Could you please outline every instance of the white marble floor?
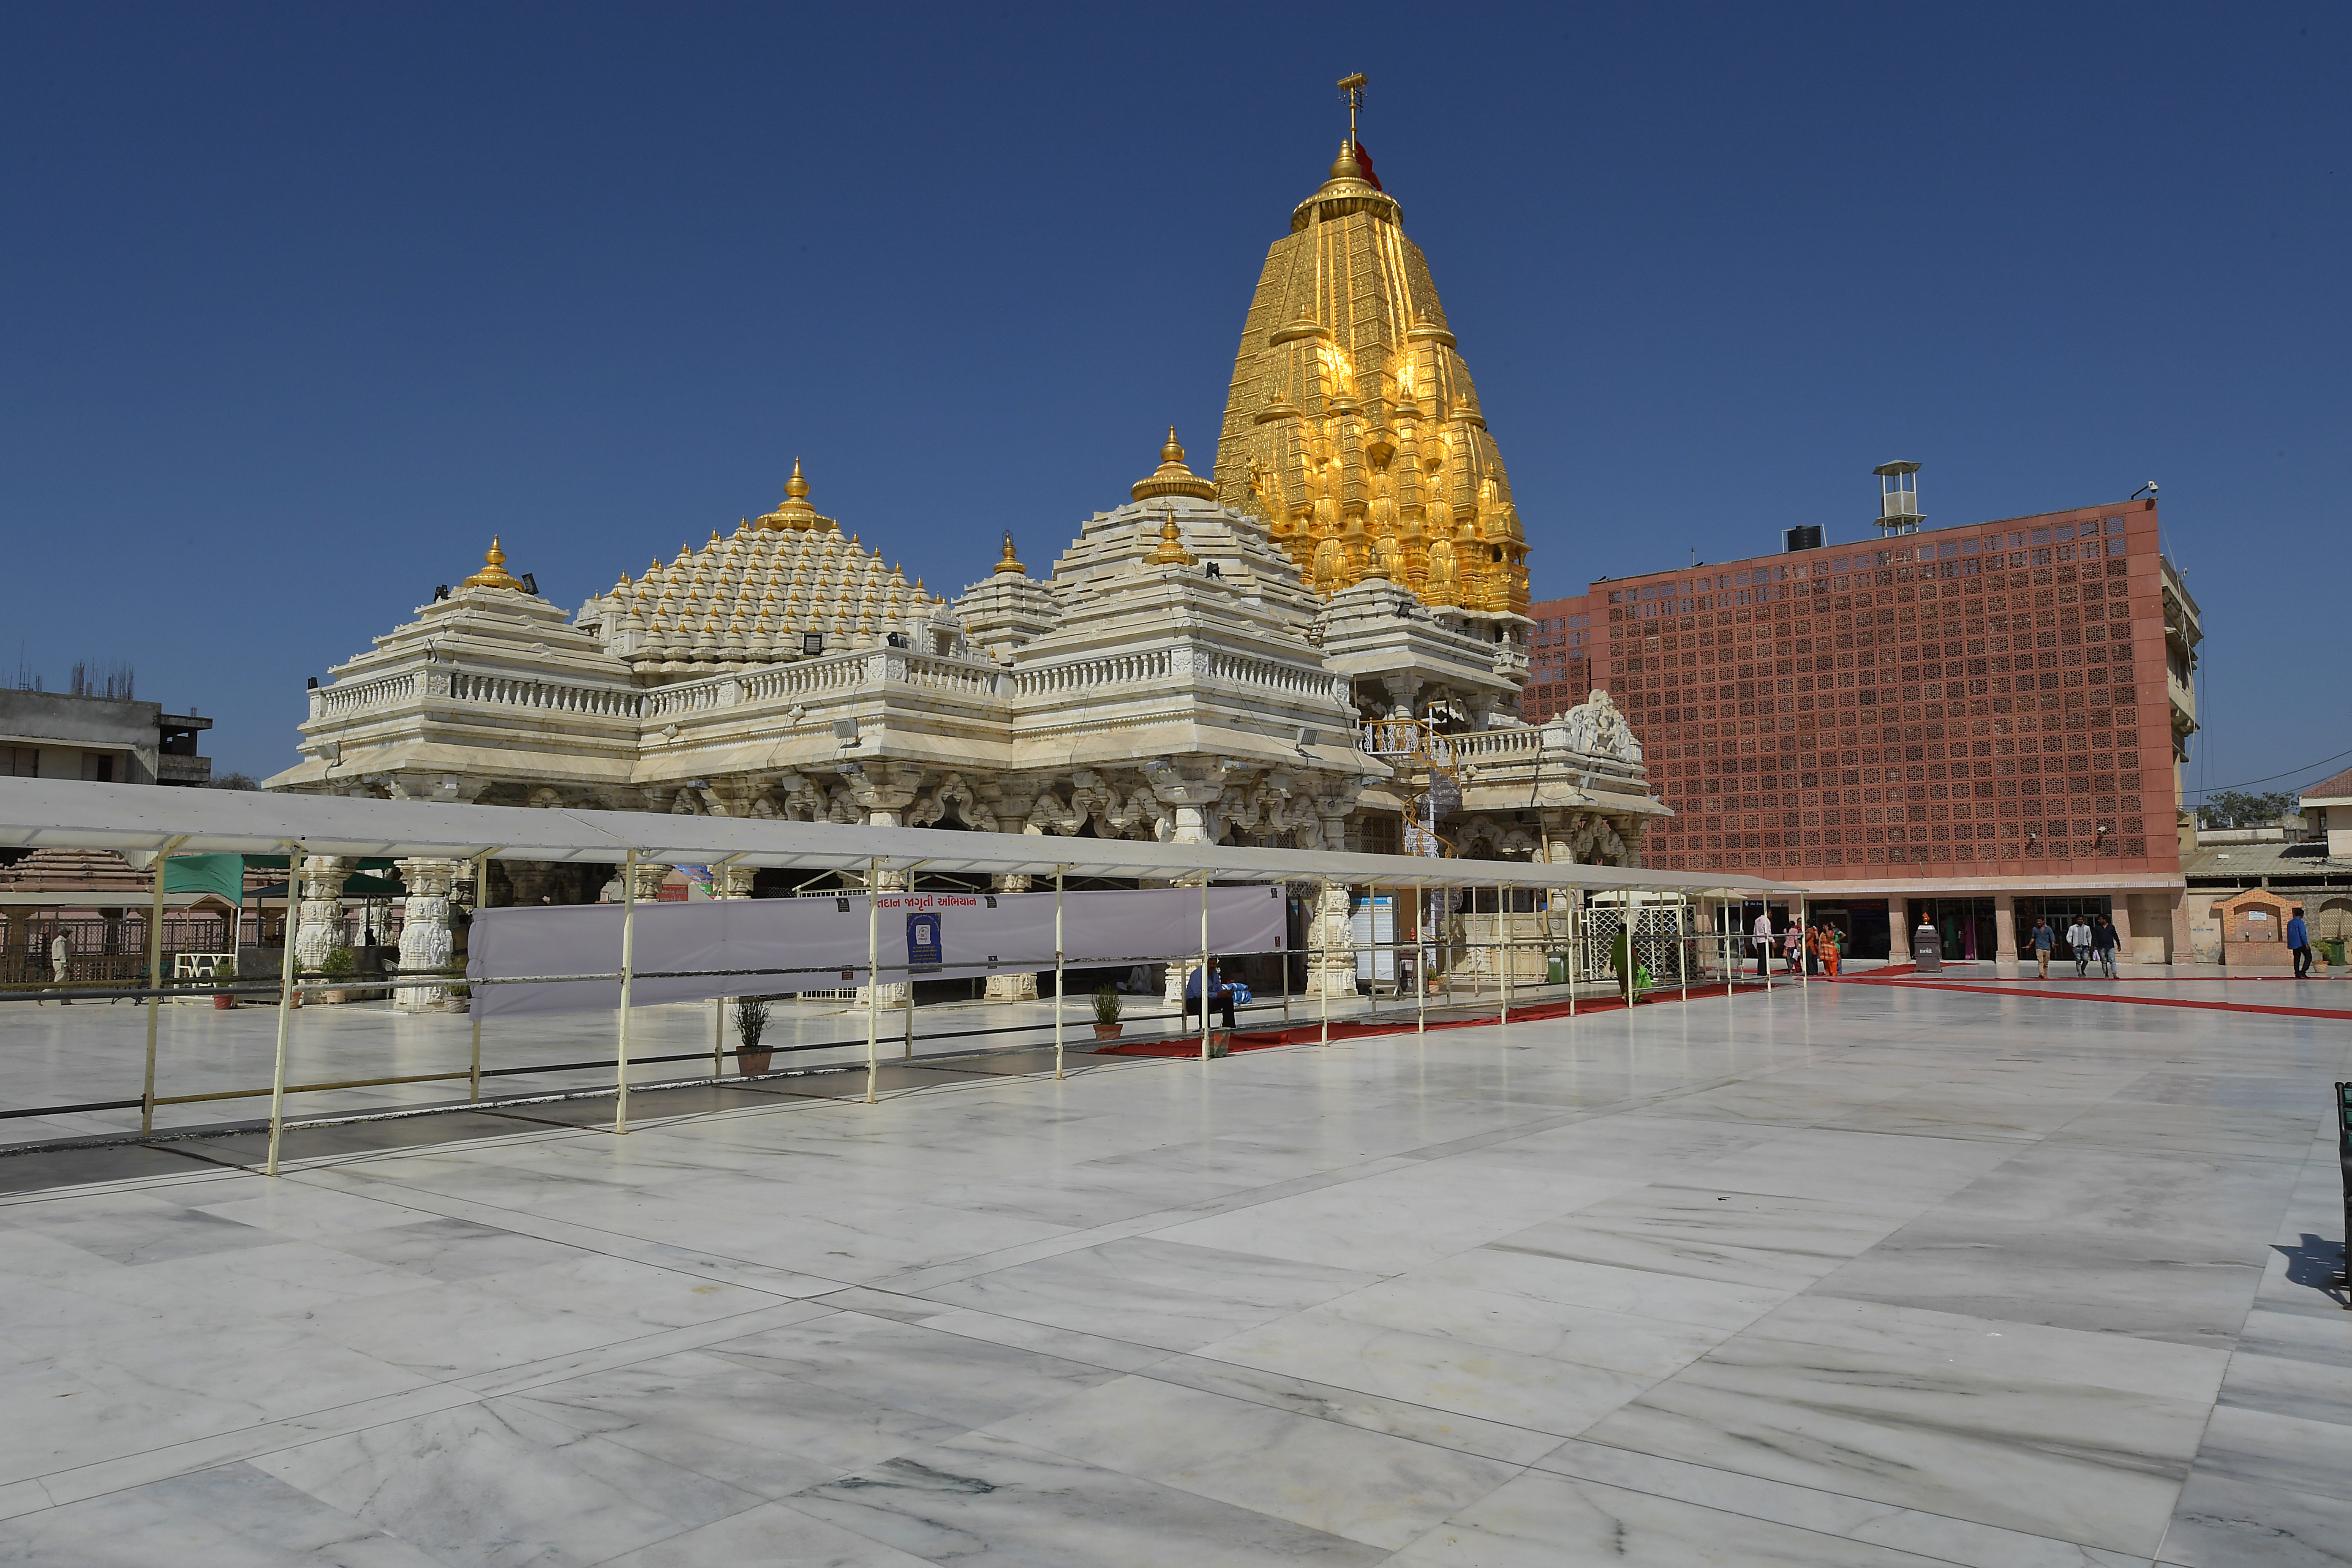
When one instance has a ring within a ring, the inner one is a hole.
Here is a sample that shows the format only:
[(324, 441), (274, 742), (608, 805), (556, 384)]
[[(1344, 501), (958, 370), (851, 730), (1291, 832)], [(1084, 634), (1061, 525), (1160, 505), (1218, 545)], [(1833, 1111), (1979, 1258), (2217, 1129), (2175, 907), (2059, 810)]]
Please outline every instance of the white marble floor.
[(227, 1168), (0, 1199), (0, 1563), (55, 1564), (2290, 1564), (2352, 1562), (2352, 1314), (2333, 1289), (2342, 1225), (2327, 1086), (2352, 1074), (2352, 1032), (2329, 1020), (1872, 984), (1189, 1061), (1103, 1061), (1067, 1079), (995, 1079), (885, 1100), (740, 1109), (610, 1133), (575, 1130), (317, 1162), (275, 1181)]

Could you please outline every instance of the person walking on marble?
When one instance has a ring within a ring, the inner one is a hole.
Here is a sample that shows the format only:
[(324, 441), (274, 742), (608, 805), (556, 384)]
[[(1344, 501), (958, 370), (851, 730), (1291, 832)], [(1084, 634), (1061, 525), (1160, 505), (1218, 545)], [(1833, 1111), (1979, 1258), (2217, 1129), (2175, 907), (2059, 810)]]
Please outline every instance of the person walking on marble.
[(2294, 910), (2285, 931), (2286, 942), (2294, 958), (2294, 975), (2298, 979), (2309, 977), (2313, 959), (2303, 909), (2297, 906)]
[(2077, 913), (2066, 932), (2066, 941), (2077, 967), (2077, 978), (2086, 978), (2092, 953), (2094, 932), (2083, 915)]
[(2093, 939), (2093, 949), (2100, 963), (2103, 977), (2111, 980), (2116, 978), (2116, 953), (2119, 942), (2119, 935), (2110, 918), (2102, 915)]
[(1768, 906), (1760, 910), (1753, 925), (1752, 931), (1757, 959), (1757, 974), (1760, 979), (1768, 976), (1773, 933), (1770, 913)]
[(2037, 963), (2040, 978), (2047, 980), (2052, 952), (2055, 942), (2055, 935), (2046, 916), (2038, 916), (2030, 939)]

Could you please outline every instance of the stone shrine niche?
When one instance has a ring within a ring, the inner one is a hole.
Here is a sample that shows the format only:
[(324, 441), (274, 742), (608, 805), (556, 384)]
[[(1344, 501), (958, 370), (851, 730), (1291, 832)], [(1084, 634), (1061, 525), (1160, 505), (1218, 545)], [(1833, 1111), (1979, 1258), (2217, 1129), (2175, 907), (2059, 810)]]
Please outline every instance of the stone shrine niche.
[(2281, 895), (2263, 889), (2250, 889), (2214, 903), (2214, 917), (2221, 937), (2221, 963), (2234, 972), (2293, 973), (2293, 960), (2285, 941), (2285, 925), (2297, 906)]

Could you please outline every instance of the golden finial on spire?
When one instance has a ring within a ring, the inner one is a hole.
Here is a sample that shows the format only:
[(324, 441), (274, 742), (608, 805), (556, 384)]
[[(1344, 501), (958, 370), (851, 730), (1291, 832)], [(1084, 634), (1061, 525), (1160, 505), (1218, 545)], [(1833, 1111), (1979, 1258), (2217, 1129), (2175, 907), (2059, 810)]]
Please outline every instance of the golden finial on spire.
[(1193, 474), (1184, 463), (1184, 450), (1178, 441), (1175, 427), (1171, 425), (1167, 441), (1161, 450), (1161, 464), (1154, 473), (1131, 487), (1131, 500), (1139, 501), (1162, 496), (1180, 495), (1214, 501), (1217, 493), (1214, 482)]
[[(1025, 576), (1025, 569), (1015, 556), (1013, 535), (1008, 530), (1003, 535), (1002, 558), (994, 568), (994, 574), (1019, 576)], [(918, 585), (919, 591), (920, 586), (919, 579)]]
[(523, 588), (521, 583), (503, 569), (507, 557), (501, 547), (499, 537), (494, 535), (492, 544), (486, 552), (484, 569), (465, 579), (462, 586), (497, 588), (520, 592)]
[(801, 459), (795, 457), (791, 475), (785, 484), (786, 499), (772, 511), (755, 521), (755, 527), (767, 531), (807, 531), (831, 528), (829, 521), (818, 516), (807, 500), (811, 489), (803, 474)]
[(1181, 531), (1171, 509), (1166, 514), (1160, 532), (1160, 542), (1158, 550), (1150, 559), (1153, 564), (1170, 564), (1188, 566), (1195, 563), (1195, 557), (1184, 549)]

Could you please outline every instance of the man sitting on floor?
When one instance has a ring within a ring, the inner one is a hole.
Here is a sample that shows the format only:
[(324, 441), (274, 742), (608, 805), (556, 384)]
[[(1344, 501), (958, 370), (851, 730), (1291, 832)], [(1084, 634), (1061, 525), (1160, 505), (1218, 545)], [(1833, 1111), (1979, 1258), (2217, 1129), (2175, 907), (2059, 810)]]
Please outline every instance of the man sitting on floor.
[[(1218, 960), (1211, 958), (1206, 971), (1210, 983), (1210, 1005), (1221, 1009), (1224, 1029), (1230, 1033), (1235, 1027), (1235, 1001), (1234, 987), (1218, 980)], [(1186, 982), (1184, 1015), (1188, 1018), (1200, 1010), (1204, 970), (1196, 967)]]

